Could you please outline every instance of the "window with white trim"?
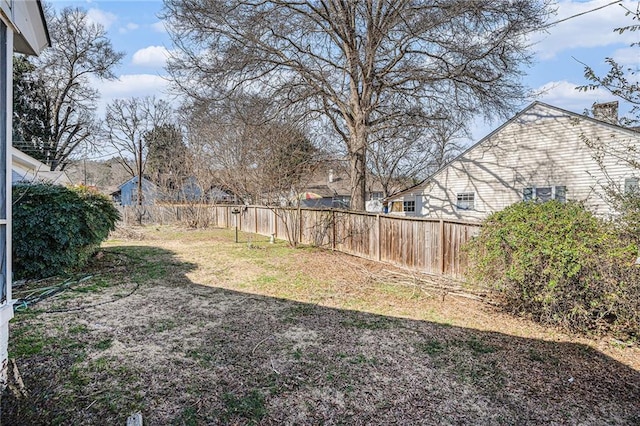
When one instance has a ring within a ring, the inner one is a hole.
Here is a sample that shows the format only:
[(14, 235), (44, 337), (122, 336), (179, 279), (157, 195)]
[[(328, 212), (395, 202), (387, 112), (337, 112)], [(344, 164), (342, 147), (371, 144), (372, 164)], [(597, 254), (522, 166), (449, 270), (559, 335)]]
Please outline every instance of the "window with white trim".
[(633, 178), (625, 178), (624, 185), (624, 193), (627, 194), (640, 194), (640, 179), (635, 177), (631, 177)]
[(523, 201), (533, 201), (544, 202), (552, 200), (556, 200), (560, 202), (566, 202), (566, 186), (546, 186), (542, 187), (530, 187), (524, 188), (523, 193)]
[(475, 206), (475, 193), (470, 192), (468, 193), (458, 193), (457, 195), (456, 208), (459, 210), (473, 210)]
[(415, 200), (404, 200), (403, 203), (403, 211), (406, 212), (415, 212)]

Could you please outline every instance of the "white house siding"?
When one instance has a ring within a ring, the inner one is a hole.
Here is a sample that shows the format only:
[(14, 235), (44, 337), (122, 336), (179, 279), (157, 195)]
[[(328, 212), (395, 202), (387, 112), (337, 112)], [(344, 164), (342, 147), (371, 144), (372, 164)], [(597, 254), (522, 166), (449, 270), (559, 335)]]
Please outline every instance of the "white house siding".
[(11, 204), (12, 158), (10, 154), (12, 131), (11, 125), (12, 109), (12, 59), (14, 51), (26, 54), (39, 54), (42, 49), (49, 45), (48, 31), (43, 16), (42, 6), (40, 0), (26, 0), (14, 1), (0, 0), (0, 146), (0, 164), (3, 164), (0, 181), (0, 286), (2, 290), (0, 301), (0, 387), (5, 388), (7, 380), (8, 344), (9, 330), (8, 324), (13, 315), (13, 304), (11, 288)]
[[(566, 186), (566, 199), (584, 201), (586, 206), (599, 215), (614, 213), (602, 198), (603, 188), (609, 181), (594, 157), (595, 152), (586, 145), (583, 138), (627, 145), (633, 141), (640, 145), (640, 133), (607, 124), (540, 103), (535, 103), (526, 109), (427, 180), (422, 189), (426, 201), (417, 216), (478, 221), (493, 213), (522, 200), (524, 188)], [(605, 157), (604, 164), (608, 177), (617, 184), (624, 185), (625, 178), (639, 176), (638, 171), (611, 155)], [(463, 193), (474, 194), (474, 209), (465, 210), (456, 209), (457, 195)]]
[(24, 182), (37, 182), (50, 183), (60, 185), (70, 185), (72, 182), (64, 171), (51, 171), (49, 166), (26, 154), (14, 147), (11, 147), (11, 162), (12, 176), (11, 180), (13, 184)]

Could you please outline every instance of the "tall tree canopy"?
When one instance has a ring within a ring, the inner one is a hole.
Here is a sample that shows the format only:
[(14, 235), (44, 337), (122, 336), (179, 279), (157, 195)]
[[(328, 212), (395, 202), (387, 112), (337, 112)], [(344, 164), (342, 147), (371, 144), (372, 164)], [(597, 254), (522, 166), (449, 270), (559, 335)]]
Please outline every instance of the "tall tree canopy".
[(272, 0), (165, 0), (165, 13), (179, 52), (170, 62), (169, 70), (176, 85), (196, 98), (224, 99), (230, 92), (257, 92), (293, 113), (305, 113), (327, 120), (342, 140), (349, 159), (352, 191), (352, 208), (361, 210), (365, 207), (366, 152), (374, 134), (403, 122), (402, 117), (420, 118), (425, 123), (443, 111), (455, 110), (456, 114), (468, 117), (477, 113), (492, 114), (508, 112), (526, 92), (519, 79), (521, 64), (529, 62), (525, 35), (541, 27), (547, 16), (546, 0), (495, 1), (491, 0), (446, 0), (440, 1), (398, 0), (343, 1), (339, 0), (290, 1)]
[(154, 128), (144, 136), (145, 141), (148, 146), (147, 172), (155, 183), (166, 189), (176, 185), (180, 182), (187, 176), (186, 163), (187, 148), (184, 142), (181, 130), (173, 124), (168, 124), (164, 123)]
[(49, 133), (46, 90), (43, 81), (37, 77), (35, 65), (30, 62), (26, 56), (16, 55), (13, 60), (13, 145), (27, 154), (43, 162), (47, 161), (45, 145), (45, 141), (49, 140)]
[(142, 178), (145, 173), (150, 147), (155, 140), (153, 133), (157, 129), (170, 126), (173, 115), (173, 111), (170, 105), (165, 101), (151, 96), (140, 98), (135, 97), (122, 99), (116, 99), (107, 105), (104, 126), (104, 132), (111, 148), (115, 149), (117, 153), (117, 158), (121, 165), (129, 172), (132, 177), (138, 176), (138, 205), (142, 204)]
[(19, 100), (17, 109), (14, 114), (14, 123), (20, 146), (50, 166), (52, 170), (64, 168), (73, 152), (97, 131), (94, 114), (99, 94), (91, 85), (90, 78), (114, 79), (113, 70), (125, 54), (114, 51), (103, 26), (89, 21), (85, 10), (77, 8), (66, 8), (58, 12), (47, 7), (47, 19), (52, 45), (36, 58), (22, 58), (18, 60), (21, 72), (13, 75), (16, 79), (14, 97)]

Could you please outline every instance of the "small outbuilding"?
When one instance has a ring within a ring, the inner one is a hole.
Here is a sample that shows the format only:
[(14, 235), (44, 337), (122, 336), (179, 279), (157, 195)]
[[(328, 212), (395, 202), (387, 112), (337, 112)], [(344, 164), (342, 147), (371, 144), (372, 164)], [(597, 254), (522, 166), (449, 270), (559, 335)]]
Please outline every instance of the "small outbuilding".
[[(115, 203), (125, 206), (131, 206), (138, 205), (138, 176), (135, 176), (119, 186), (118, 189), (110, 194)], [(142, 185), (141, 204), (146, 206), (155, 204), (158, 194), (158, 188), (153, 182), (143, 177), (142, 180)]]

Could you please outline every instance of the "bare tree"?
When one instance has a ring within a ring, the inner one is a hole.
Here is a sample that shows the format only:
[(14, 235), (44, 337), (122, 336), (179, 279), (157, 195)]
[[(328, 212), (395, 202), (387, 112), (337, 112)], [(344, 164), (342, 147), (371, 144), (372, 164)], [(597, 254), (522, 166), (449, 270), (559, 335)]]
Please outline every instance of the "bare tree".
[(426, 174), (431, 174), (446, 164), (460, 154), (465, 149), (464, 139), (470, 136), (464, 123), (453, 118), (449, 118), (443, 120), (435, 121), (426, 131), (425, 139), (427, 141), (429, 153), (429, 160), (426, 170)]
[[(582, 134), (582, 139), (592, 150), (594, 158), (598, 163), (607, 181), (603, 186), (607, 201), (622, 215), (617, 222), (626, 232), (637, 237), (640, 233), (640, 155), (635, 137), (622, 140), (618, 138), (592, 138)], [(588, 91), (602, 88), (631, 106), (630, 116), (617, 118), (617, 101), (606, 105), (600, 105), (601, 108), (612, 107), (615, 112), (615, 117), (597, 117), (608, 119), (614, 124), (618, 124), (629, 127), (640, 125), (640, 83), (637, 64), (627, 67), (619, 63), (613, 57), (608, 57), (605, 61), (609, 66), (609, 70), (605, 76), (598, 75), (594, 69), (585, 64), (585, 78), (590, 82), (576, 89), (580, 91)], [(606, 166), (612, 159), (617, 163), (626, 165), (636, 170), (636, 176), (622, 182), (610, 176)], [(630, 18), (633, 23), (613, 30), (620, 34), (627, 32), (640, 32), (640, 2), (637, 2), (635, 10), (627, 8), (623, 5), (619, 5), (626, 9), (626, 16)], [(630, 44), (633, 49), (640, 49), (640, 41)]]
[[(37, 58), (28, 59), (34, 63), (31, 73), (22, 76), (32, 81), (19, 96), (30, 98), (32, 107), (37, 106), (39, 123), (37, 135), (27, 135), (32, 129), (24, 129), (16, 131), (24, 141), (28, 141), (30, 149), (38, 151), (36, 155), (53, 169), (64, 169), (71, 155), (84, 143), (88, 141), (98, 130), (94, 115), (99, 94), (91, 85), (90, 78), (114, 79), (113, 69), (121, 60), (124, 54), (113, 49), (104, 29), (101, 25), (90, 22), (85, 11), (78, 8), (66, 8), (59, 12), (47, 7), (47, 20), (52, 41), (51, 47), (47, 49)], [(30, 91), (29, 87), (39, 87), (38, 91)], [(17, 126), (21, 126), (22, 120), (16, 120)], [(24, 86), (17, 84), (18, 89)]]
[(465, 125), (460, 121), (450, 116), (443, 115), (438, 119), (431, 120), (427, 123), (420, 122), (412, 124), (407, 122), (387, 127), (387, 129), (376, 132), (369, 145), (368, 156), (368, 162), (369, 168), (381, 185), (383, 190), (383, 196), (386, 197), (397, 191), (417, 182), (443, 165), (461, 151), (461, 140), (466, 134)]
[(170, 61), (169, 70), (177, 87), (197, 98), (223, 99), (231, 92), (257, 92), (293, 113), (301, 113), (325, 117), (342, 140), (349, 159), (352, 194), (352, 209), (363, 210), (365, 205), (367, 149), (376, 131), (409, 116), (431, 119), (438, 110), (454, 108), (462, 115), (507, 113), (526, 92), (519, 79), (521, 65), (529, 63), (525, 35), (540, 28), (547, 16), (547, 0), (528, 0), (504, 2), (485, 0), (447, 0), (436, 2), (396, 0), (342, 1), (334, 0), (302, 1), (262, 0), (165, 0), (165, 16), (169, 21), (179, 53)]
[(142, 183), (149, 151), (149, 141), (153, 139), (147, 136), (155, 129), (169, 124), (172, 117), (172, 109), (166, 101), (152, 97), (137, 98), (133, 97), (124, 99), (116, 99), (106, 107), (105, 128), (105, 133), (111, 147), (116, 150), (120, 164), (133, 176), (138, 176), (138, 187), (137, 204), (142, 206)]
[(198, 151), (201, 158), (206, 158), (212, 173), (223, 186), (229, 188), (245, 202), (271, 204), (277, 204), (289, 197), (291, 192), (298, 184), (310, 166), (318, 160), (317, 150), (306, 135), (304, 129), (283, 119), (274, 119), (270, 114), (268, 101), (256, 96), (229, 98), (224, 104), (216, 104), (214, 109), (210, 109), (212, 105), (207, 102), (192, 104), (186, 108), (189, 112), (188, 118), (184, 120), (187, 124), (190, 149)]
[[(638, 78), (639, 72), (637, 64), (627, 67), (619, 63), (613, 57), (608, 57), (604, 60), (610, 68), (607, 74), (603, 76), (598, 75), (592, 67), (584, 64), (585, 77), (590, 83), (579, 87), (576, 90), (583, 91), (595, 90), (601, 88), (606, 90), (614, 96), (627, 102), (631, 105), (631, 117), (626, 117), (621, 120), (621, 124), (631, 126), (640, 124), (640, 82)], [(636, 6), (635, 10), (628, 9), (623, 5), (619, 5), (626, 9), (626, 16), (630, 17), (633, 23), (613, 30), (619, 34), (640, 31), (640, 1)], [(631, 48), (640, 49), (640, 37), (639, 41), (632, 43)]]
[(260, 182), (258, 164), (259, 141), (258, 128), (263, 119), (258, 102), (231, 100), (213, 110), (208, 102), (199, 102), (187, 105), (183, 109), (185, 117), (183, 121), (186, 125), (189, 152), (199, 153), (199, 157), (205, 159), (212, 173), (222, 185), (230, 189), (239, 197), (241, 202), (251, 202), (259, 197), (258, 181)]
[[(322, 152), (316, 148), (308, 136), (305, 128), (298, 123), (293, 124), (282, 118), (274, 118), (271, 114), (268, 101), (256, 96), (232, 98), (210, 110), (211, 103), (203, 102), (189, 105), (187, 118), (183, 121), (188, 124), (188, 161), (194, 171), (194, 179), (201, 187), (205, 187), (208, 178), (211, 185), (231, 190), (244, 203), (259, 203), (268, 206), (278, 218), (279, 229), (285, 233), (290, 244), (296, 245), (300, 237), (300, 194), (313, 175), (315, 169), (324, 159)], [(194, 217), (198, 217), (198, 208), (193, 207)]]

